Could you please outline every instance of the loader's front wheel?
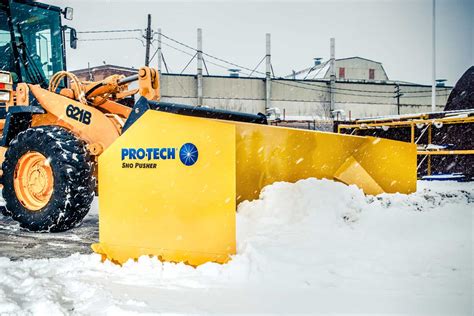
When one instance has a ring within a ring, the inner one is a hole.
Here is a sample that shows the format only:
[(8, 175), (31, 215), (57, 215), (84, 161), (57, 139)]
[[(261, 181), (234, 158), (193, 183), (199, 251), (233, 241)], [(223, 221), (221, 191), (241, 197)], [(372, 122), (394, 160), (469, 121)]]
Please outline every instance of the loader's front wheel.
[(6, 153), (4, 162), (2, 166), (4, 183), (3, 196), (6, 202), (7, 212), (25, 228), (34, 231), (49, 231), (54, 232), (68, 230), (80, 222), (89, 210), (94, 194), (95, 180), (93, 176), (93, 165), (84, 142), (78, 139), (70, 132), (63, 128), (55, 126), (33, 127), (18, 134), (16, 138), (12, 140)]
[(47, 205), (51, 198), (53, 190), (54, 180), (52, 169), (47, 158), (41, 153), (35, 151), (31, 151), (26, 153), (18, 160), (14, 176), (14, 189), (17, 197), (24, 206), (31, 211), (38, 211)]

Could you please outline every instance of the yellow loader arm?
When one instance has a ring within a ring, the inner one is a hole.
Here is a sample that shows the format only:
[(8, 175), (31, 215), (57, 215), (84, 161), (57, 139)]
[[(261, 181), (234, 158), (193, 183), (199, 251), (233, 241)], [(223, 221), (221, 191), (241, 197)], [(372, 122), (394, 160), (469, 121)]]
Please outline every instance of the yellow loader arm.
[[(21, 83), (17, 86), (14, 100), (8, 106), (22, 106), (26, 108), (36, 101), (39, 106), (38, 113), (33, 114), (31, 120), (31, 127), (51, 125), (61, 126), (72, 132), (80, 138), (87, 142), (90, 152), (94, 156), (99, 155), (122, 133), (122, 129), (130, 114), (131, 108), (116, 102), (137, 93), (149, 100), (160, 100), (158, 71), (148, 67), (141, 67), (137, 75), (126, 77), (122, 75), (113, 75), (96, 82), (81, 82), (73, 73), (62, 71), (55, 74), (51, 79), (48, 89), (44, 89), (38, 85), (32, 85)], [(63, 88), (59, 91), (59, 84), (67, 79), (70, 84), (70, 88)], [(138, 89), (129, 89), (129, 83), (138, 81)]]
[[(62, 89), (60, 93), (76, 100), (84, 104), (98, 106), (108, 101), (118, 101), (124, 98), (138, 93), (142, 96), (149, 100), (159, 100), (160, 96), (159, 89), (159, 79), (157, 70), (147, 67), (141, 67), (136, 75), (126, 77), (122, 75), (112, 75), (100, 81), (95, 82), (85, 81), (81, 82), (75, 75), (69, 72), (63, 71), (56, 73), (51, 79), (49, 86), (49, 91), (55, 92), (63, 79), (68, 78), (71, 83), (71, 88)], [(138, 81), (139, 89), (128, 90), (130, 82)]]

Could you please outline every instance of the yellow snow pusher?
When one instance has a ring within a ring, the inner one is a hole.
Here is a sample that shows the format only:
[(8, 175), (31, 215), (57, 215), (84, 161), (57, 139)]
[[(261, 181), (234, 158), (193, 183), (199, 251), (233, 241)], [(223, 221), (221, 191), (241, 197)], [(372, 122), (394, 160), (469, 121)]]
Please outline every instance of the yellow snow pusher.
[[(287, 128), (267, 125), (267, 116), (159, 102), (158, 72), (144, 66), (135, 77), (112, 76), (98, 82), (82, 82), (70, 72), (60, 72), (52, 77), (48, 90), (33, 84), (18, 83), (15, 92), (11, 87), (11, 75), (4, 73), (5, 83), (0, 88), (8, 101), (1, 142), (5, 155), (2, 166), (3, 196), (6, 202), (5, 214), (18, 221), (22, 227), (37, 231), (64, 231), (77, 225), (89, 210), (96, 184), (95, 177), (98, 168), (99, 213), (99, 243), (92, 246), (95, 251), (118, 263), (145, 255), (156, 255), (164, 260), (181, 261), (196, 265), (209, 261), (226, 262), (235, 251), (235, 213), (238, 202), (257, 198), (263, 187), (276, 181), (294, 181), (311, 177), (332, 179), (361, 188), (367, 195), (388, 192), (410, 193), (416, 191), (416, 145), (379, 138), (354, 136)], [(115, 101), (137, 93), (141, 96), (131, 109)], [(71, 88), (58, 88), (58, 83), (67, 78), (71, 83)], [(139, 89), (129, 90), (128, 83), (138, 81)]]
[[(294, 181), (311, 177), (331, 179), (358, 186), (367, 194), (390, 192), (410, 193), (416, 191), (416, 145), (379, 138), (354, 136), (270, 126), (265, 116), (160, 102), (157, 72), (149, 67), (140, 68), (139, 75), (129, 77), (113, 76), (98, 82), (82, 82), (71, 73), (61, 72), (53, 76), (48, 89), (32, 84), (19, 83), (13, 92), (9, 73), (4, 73), (5, 83), (0, 84), (0, 94), (8, 100), (5, 120), (0, 121), (2, 129), (1, 149), (5, 152), (2, 167), (3, 196), (7, 204), (3, 212), (19, 222), (22, 227), (36, 231), (63, 231), (76, 226), (89, 211), (96, 184), (95, 177), (98, 170), (99, 214), (99, 243), (92, 246), (95, 251), (118, 263), (144, 255), (155, 255), (164, 260), (186, 262), (194, 266), (209, 261), (226, 262), (235, 251), (235, 213), (238, 202), (257, 198), (262, 187), (277, 181)], [(114, 101), (136, 93), (142, 96), (131, 109)], [(58, 88), (57, 84), (67, 77), (73, 88)], [(138, 81), (139, 89), (128, 91), (128, 82)]]
[[(95, 251), (118, 263), (144, 255), (155, 255), (165, 260), (186, 262), (195, 266), (207, 261), (226, 262), (235, 251), (235, 213), (238, 202), (257, 198), (262, 187), (277, 181), (294, 181), (310, 177), (331, 179), (358, 186), (368, 194), (387, 192), (409, 193), (416, 191), (416, 145), (389, 140), (292, 129), (267, 125), (266, 116), (160, 102), (158, 71), (147, 67), (140, 68), (133, 76), (113, 75), (98, 81), (82, 81), (65, 68), (65, 30), (69, 29), (71, 49), (77, 46), (76, 30), (61, 24), (61, 13), (68, 19), (72, 18), (72, 8), (63, 9), (33, 1), (0, 0), (0, 13), (7, 18), (0, 20), (0, 31), (4, 31), (6, 40), (0, 48), (0, 153), (2, 194), (6, 205), (0, 211), (18, 222), (20, 226), (32, 231), (60, 232), (74, 227), (80, 223), (89, 210), (98, 182), (100, 243), (93, 246)], [(141, 96), (131, 109), (121, 103), (137, 94)], [(128, 87), (136, 81), (138, 88)]]
[(115, 262), (120, 263), (146, 255), (158, 256), (162, 260), (198, 265), (210, 261), (225, 263), (236, 252), (235, 217), (237, 204), (242, 201), (256, 199), (263, 187), (277, 181), (293, 182), (310, 177), (332, 179), (361, 188), (366, 194), (393, 193), (410, 193), (416, 191), (416, 145), (372, 137), (361, 137), (279, 127), (266, 125), (265, 116), (246, 114), (151, 101), (142, 98), (136, 103), (129, 120), (134, 123), (99, 157), (99, 225), (100, 243), (93, 245), (94, 251)]

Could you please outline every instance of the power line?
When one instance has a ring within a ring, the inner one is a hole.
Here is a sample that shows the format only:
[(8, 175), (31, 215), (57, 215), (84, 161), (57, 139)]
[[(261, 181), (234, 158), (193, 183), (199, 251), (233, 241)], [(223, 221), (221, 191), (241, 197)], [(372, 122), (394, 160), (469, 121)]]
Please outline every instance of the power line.
[[(328, 92), (327, 88), (323, 86), (312, 84), (298, 80), (290, 80), (295, 81), (299, 83), (299, 85), (295, 85), (274, 80), (275, 83), (279, 84), (298, 88), (308, 90), (320, 92)], [(334, 92), (335, 94), (344, 95), (354, 96), (383, 98), (392, 98), (394, 92), (390, 92), (389, 95), (379, 95), (372, 93), (378, 91), (356, 90), (340, 88), (334, 88), (334, 90), (342, 90), (364, 92), (368, 94), (359, 94), (338, 92)], [(194, 56), (193, 54), (185, 51), (162, 41), (162, 44), (180, 52), (192, 57)], [(227, 69), (227, 67), (213, 62), (209, 61), (209, 63), (222, 68)], [(311, 88), (303, 87), (301, 85), (312, 87)], [(244, 74), (249, 75), (248, 73), (242, 72)], [(191, 49), (195, 50), (191, 46), (190, 50)], [(242, 67), (246, 69), (250, 68)], [(384, 91), (379, 91), (384, 93)]]
[(181, 74), (186, 70), (189, 65), (194, 59), (197, 55), (197, 52), (189, 61), (183, 69), (180, 74)]
[[(177, 51), (192, 57), (193, 56), (194, 56), (193, 54), (176, 47), (167, 43), (162, 41), (161, 44), (162, 44)], [(207, 61), (211, 64), (218, 67), (228, 70), (228, 67), (211, 61)], [(242, 74), (249, 75), (248, 73), (242, 72), (241, 72)], [(164, 36), (163, 33), (162, 35)]]
[(322, 64), (315, 65), (309, 69), (307, 73), (303, 79), (304, 80), (308, 77), (310, 73), (318, 68), (320, 68), (319, 69), (313, 77), (313, 79), (324, 69), (329, 62), (330, 61), (327, 61)]
[[(293, 85), (288, 83), (284, 83), (280, 81), (274, 81), (276, 80), (272, 81), (276, 83), (294, 87), (321, 92), (328, 92), (328, 88), (327, 87), (310, 84), (306, 84), (305, 82), (297, 81), (299, 85)], [(392, 95), (380, 95), (374, 94), (370, 91), (363, 91), (370, 94), (357, 94), (353, 93), (333, 92), (336, 94), (343, 95), (356, 96), (367, 97), (388, 98), (392, 98), (393, 93), (390, 94)], [(334, 90), (339, 89), (337, 90), (342, 90), (344, 89), (333, 88)], [(312, 88), (307, 88), (305, 87), (309, 86)], [(290, 82), (294, 81), (295, 80), (290, 80)], [(321, 88), (322, 89), (317, 89), (317, 88)]]
[[(312, 79), (315, 79), (324, 68), (325, 67), (321, 67), (315, 74)], [(309, 76), (309, 73), (308, 74)]]
[(165, 68), (168, 74), (169, 73), (171, 72), (169, 70), (165, 59), (163, 53), (161, 53), (161, 57), (163, 61)]
[[(304, 85), (304, 83), (300, 81), (298, 85), (287, 83), (289, 82), (284, 82), (276, 80), (273, 80), (274, 83), (288, 86), (302, 89), (307, 90), (319, 92), (328, 92), (328, 88), (322, 86), (310, 85), (312, 88), (306, 87), (309, 85)], [(333, 92), (338, 95), (357, 96), (371, 98), (392, 98), (394, 93), (390, 93), (393, 95), (387, 95), (365, 94), (345, 93), (341, 92)], [(371, 93), (370, 91), (366, 91), (364, 92)], [(318, 89), (315, 87), (318, 87), (322, 89)]]
[[(194, 56), (193, 54), (185, 51), (167, 43), (163, 42), (162, 43), (162, 44), (175, 50), (185, 54), (192, 57), (193, 56)], [(218, 67), (228, 70), (228, 67), (221, 65), (211, 61), (209, 61), (207, 62)], [(241, 72), (244, 74), (248, 75), (247, 73)]]
[(163, 42), (162, 43), (162, 44), (175, 50), (185, 54), (189, 56), (194, 56), (194, 54), (192, 54), (183, 50), (182, 50), (167, 43)]
[[(365, 90), (334, 87), (333, 90), (363, 93), (371, 94), (371, 95), (340, 93), (339, 94), (370, 97), (392, 97), (394, 92), (386, 91)], [(218, 61), (249, 71), (250, 73), (241, 72), (242, 74), (250, 76), (254, 73), (265, 75), (265, 73), (256, 70), (261, 63), (261, 62), (253, 69), (231, 62), (204, 52), (202, 54)], [(110, 30), (88, 31), (77, 32), (79, 33), (107, 33), (144, 31), (141, 29), (125, 29), (121, 30)], [(127, 40), (134, 39), (139, 40), (143, 43), (142, 39), (135, 37), (122, 37), (120, 38), (110, 38), (88, 39), (80, 39), (80, 41), (100, 41), (123, 40)], [(408, 93), (412, 97), (429, 97), (432, 95), (412, 95), (417, 94), (432, 93), (429, 91), (414, 90), (416, 91), (402, 91), (408, 98)], [(163, 37), (186, 48), (197, 52), (197, 49), (189, 45), (161, 33), (162, 37)], [(314, 90), (315, 86), (318, 87), (325, 88), (302, 80), (292, 80), (303, 85), (309, 86)], [(195, 55), (168, 44), (162, 41), (162, 44), (181, 52), (190, 56), (194, 56)], [(229, 67), (214, 62), (208, 61), (211, 64), (227, 70)], [(152, 60), (155, 57), (157, 50), (150, 59)], [(446, 88), (447, 95), (449, 95), (448, 88)], [(321, 68), (316, 74), (315, 76), (323, 69)], [(444, 96), (444, 94), (436, 94), (440, 96)]]
[(135, 39), (141, 41), (143, 40), (137, 37), (118, 37), (116, 38), (93, 38), (77, 39), (80, 41), (104, 41), (121, 40), (128, 40)]
[(140, 32), (144, 30), (140, 29), (120, 29), (118, 30), (99, 30), (83, 31), (79, 31), (76, 33), (81, 34), (87, 34), (104, 33), (115, 33), (134, 32)]
[(208, 68), (206, 62), (204, 58), (202, 58), (205, 69), (208, 76), (209, 76), (209, 73)]
[(145, 46), (143, 39), (136, 37), (118, 37), (116, 38), (92, 38), (78, 39), (78, 41), (85, 42), (89, 42), (104, 41), (108, 41), (125, 40), (136, 40), (140, 41), (143, 46)]
[(157, 51), (156, 49), (154, 53), (150, 58), (150, 64), (152, 60), (153, 61), (154, 58), (157, 53), (158, 53), (158, 48)]
[(265, 60), (266, 56), (264, 56), (252, 71), (249, 76), (250, 78), (251, 76), (255, 71), (261, 64), (264, 60)]
[[(302, 89), (307, 90), (321, 92), (326, 92), (330, 91), (327, 89), (329, 88), (321, 87), (323, 89), (308, 88), (304, 86), (291, 84), (289, 83), (276, 80), (273, 80), (272, 82), (277, 84), (284, 85), (288, 86)], [(369, 95), (349, 94), (350, 93), (333, 92), (336, 94), (342, 95), (359, 96), (368, 97), (387, 98), (391, 98), (391, 96), (387, 96)], [(313, 87), (315, 87), (314, 84)]]
[[(367, 97), (381, 97), (390, 98), (393, 96), (393, 92), (342, 88), (338, 87), (334, 87), (333, 90), (364, 93), (366, 94), (345, 93), (341, 92), (335, 92), (336, 94), (345, 95)], [(323, 86), (311, 83), (304, 80), (291, 80), (298, 83), (299, 85), (293, 85), (279, 81), (275, 81), (276, 83), (302, 89), (323, 92), (327, 92), (327, 88)], [(255, 68), (253, 69), (234, 63), (204, 52), (202, 54), (215, 60), (249, 71), (250, 73), (241, 72), (242, 74), (250, 76), (254, 73), (265, 75), (265, 73), (256, 70), (263, 60), (259, 62)], [(110, 30), (88, 31), (77, 32), (82, 34), (91, 33), (115, 33), (144, 31), (141, 29), (124, 29), (122, 30)], [(130, 40), (132, 39), (141, 41), (143, 45), (142, 39), (135, 37), (119, 37), (115, 38), (78, 39), (81, 41), (102, 41), (125, 40)], [(163, 37), (186, 48), (197, 52), (198, 50), (193, 47), (161, 33), (162, 37)], [(411, 94), (410, 97), (432, 97), (429, 95), (412, 95), (418, 93), (430, 93), (430, 91), (424, 91), (403, 91), (404, 94)], [(162, 44), (194, 58), (196, 54), (192, 54), (162, 41)], [(227, 70), (228, 67), (211, 61), (207, 61), (211, 64)], [(156, 56), (157, 50), (150, 59), (151, 60)], [(306, 88), (299, 86), (304, 85), (312, 88)], [(444, 94), (437, 94), (440, 96), (444, 96)], [(450, 88), (446, 88), (446, 93)], [(185, 68), (189, 65), (189, 61)], [(275, 77), (274, 72), (272, 77)], [(319, 74), (320, 69), (316, 75)], [(446, 96), (450, 94), (447, 92)]]
[[(281, 101), (294, 102), (300, 102), (311, 103), (318, 102), (323, 103), (327, 103), (330, 101), (320, 100), (313, 100), (293, 99), (273, 99), (271, 100), (276, 101), (283, 102)], [(189, 96), (169, 95), (162, 95), (162, 97), (169, 98), (182, 98), (193, 99), (196, 97), (194, 96)], [(263, 101), (266, 99), (262, 98), (241, 98), (237, 97), (231, 99), (236, 100), (240, 100), (259, 101)], [(228, 98), (226, 97), (219, 97), (205, 96), (202, 98), (206, 99), (219, 100), (228, 100)]]
[[(337, 90), (354, 92), (371, 93), (385, 94), (392, 95), (393, 95), (393, 92), (389, 91), (384, 91), (368, 90), (352, 89), (335, 87), (332, 89)], [(290, 80), (296, 82), (297, 82), (304, 85), (313, 86), (318, 86), (316, 85), (304, 80)], [(427, 92), (431, 93), (431, 91), (424, 91), (420, 90), (416, 91), (401, 91), (404, 93), (427, 93)], [(440, 92), (447, 92), (450, 88), (446, 88), (445, 90)], [(349, 85), (352, 82), (348, 82)]]
[[(394, 92), (384, 91), (376, 91), (355, 89), (351, 89), (334, 87), (334, 91), (335, 90), (366, 93), (371, 95), (354, 94), (344, 93), (338, 93), (341, 94), (358, 96), (375, 97), (392, 97)], [(265, 75), (265, 73), (237, 64), (209, 54), (204, 52), (203, 51), (203, 55), (205, 55), (216, 60), (250, 71), (250, 77), (254, 72), (259, 74)], [(162, 33), (162, 36), (169, 40), (174, 42), (193, 51), (197, 51), (197, 49), (191, 46), (177, 40), (166, 35)], [(426, 93), (426, 91), (404, 91), (404, 93)], [(311, 84), (300, 80), (294, 80), (302, 84), (303, 84), (315, 87)], [(383, 94), (387, 94), (383, 96), (381, 95), (375, 95), (372, 93)], [(227, 67), (220, 65), (217, 66), (224, 68), (228, 68)], [(191, 56), (191, 54), (187, 53)], [(215, 65), (215, 63), (211, 63)]]
[[(202, 54), (213, 59), (220, 61), (238, 68), (247, 70), (248, 71), (252, 72), (253, 70), (247, 67), (231, 62), (215, 56), (209, 54), (204, 52), (202, 52)], [(197, 52), (197, 49), (191, 46), (174, 39), (162, 33), (161, 34), (162, 36), (169, 40), (189, 49)], [(263, 75), (265, 75), (265, 73), (258, 71), (254, 71), (255, 73), (259, 73)]]

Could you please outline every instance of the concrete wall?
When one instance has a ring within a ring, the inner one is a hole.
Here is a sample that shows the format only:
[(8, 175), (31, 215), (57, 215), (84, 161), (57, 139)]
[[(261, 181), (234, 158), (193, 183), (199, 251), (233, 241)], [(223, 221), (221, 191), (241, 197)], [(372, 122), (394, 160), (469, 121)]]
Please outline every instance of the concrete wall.
[[(265, 112), (265, 81), (261, 78), (239, 78), (203, 76), (203, 101), (206, 106), (250, 113)], [(271, 85), (271, 101), (272, 107), (277, 107), (288, 116), (326, 117), (329, 107), (330, 96), (328, 82), (324, 80), (300, 81), (274, 79)], [(368, 82), (363, 83), (337, 82), (335, 92), (335, 109), (345, 110), (346, 118), (354, 118), (397, 114), (397, 101), (394, 97), (395, 84)], [(162, 79), (162, 101), (197, 105), (196, 77), (192, 75), (173, 75), (163, 74)], [(400, 84), (400, 91), (405, 94), (400, 99), (400, 114), (431, 112), (431, 86)], [(437, 110), (442, 110), (447, 100), (451, 88), (438, 88)]]
[[(360, 81), (338, 80), (335, 87), (335, 109), (345, 111), (345, 118), (356, 118), (397, 114), (397, 105), (395, 96), (395, 84), (381, 81)], [(330, 102), (329, 81), (325, 79), (300, 81), (287, 79), (273, 79), (271, 85), (271, 106), (278, 108), (288, 117), (294, 118), (296, 116), (302, 117), (327, 118)], [(265, 80), (261, 78), (235, 78), (219, 76), (203, 76), (203, 101), (205, 105), (211, 107), (251, 113), (265, 112)], [(197, 77), (193, 75), (162, 74), (161, 83), (162, 101), (197, 105)], [(400, 91), (405, 94), (400, 98), (400, 114), (431, 112), (431, 86), (400, 84)], [(73, 72), (82, 80), (89, 80), (90, 75), (95, 80), (100, 80), (112, 74), (122, 74), (126, 76), (135, 74), (137, 70), (111, 65), (103, 65), (96, 68), (80, 70)], [(437, 110), (443, 110), (451, 88), (438, 88)], [(350, 65), (359, 64), (367, 69), (371, 67), (380, 66), (379, 71), (383, 71), (381, 64), (359, 58), (350, 58)]]

